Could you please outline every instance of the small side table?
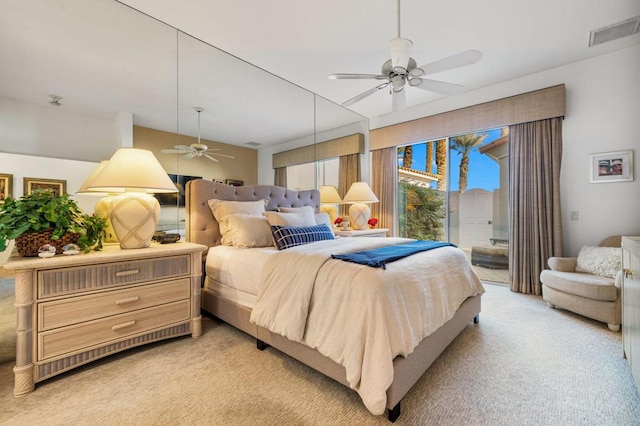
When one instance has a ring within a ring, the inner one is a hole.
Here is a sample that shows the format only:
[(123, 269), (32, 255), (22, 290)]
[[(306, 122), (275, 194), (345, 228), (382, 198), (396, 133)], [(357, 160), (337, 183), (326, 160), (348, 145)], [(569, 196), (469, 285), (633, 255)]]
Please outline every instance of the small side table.
[(336, 236), (343, 237), (386, 237), (387, 235), (388, 229), (384, 228), (373, 228), (375, 229), (357, 230), (350, 230), (346, 231), (340, 230), (335, 230), (334, 232)]

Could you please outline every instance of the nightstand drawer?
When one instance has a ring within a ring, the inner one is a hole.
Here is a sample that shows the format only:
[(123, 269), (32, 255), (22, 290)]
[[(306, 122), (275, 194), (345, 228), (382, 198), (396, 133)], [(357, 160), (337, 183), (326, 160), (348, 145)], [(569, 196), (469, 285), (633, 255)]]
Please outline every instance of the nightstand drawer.
[(72, 267), (39, 271), (37, 276), (38, 288), (38, 297), (42, 298), (88, 291), (135, 283), (189, 275), (191, 271), (190, 259), (189, 255), (178, 256), (117, 262), (92, 266)]
[(153, 306), (190, 298), (190, 278), (185, 278), (143, 286), (135, 287), (60, 300), (51, 301), (38, 304), (38, 331), (42, 331), (124, 313)]
[(38, 361), (57, 356), (122, 338), (171, 324), (189, 320), (191, 315), (190, 300), (184, 300), (101, 319), (44, 332), (38, 334)]

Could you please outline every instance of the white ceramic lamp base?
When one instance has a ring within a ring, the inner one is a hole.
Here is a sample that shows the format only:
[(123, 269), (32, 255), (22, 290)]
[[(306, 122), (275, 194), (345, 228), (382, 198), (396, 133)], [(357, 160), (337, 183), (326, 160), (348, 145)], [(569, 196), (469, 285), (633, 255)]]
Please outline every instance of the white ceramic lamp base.
[(121, 248), (128, 249), (145, 248), (149, 246), (157, 226), (160, 210), (160, 206), (158, 200), (152, 195), (141, 193), (124, 193), (113, 198), (111, 214), (111, 222), (119, 242)]
[(323, 212), (328, 214), (330, 219), (330, 224), (334, 224), (337, 217), (337, 209), (335, 205), (326, 203), (320, 205), (320, 212)]
[(367, 229), (368, 223), (370, 216), (371, 209), (367, 204), (361, 203), (355, 203), (350, 206), (349, 211), (349, 219), (352, 229), (357, 230), (362, 230)]
[(112, 225), (110, 217), (113, 203), (114, 196), (108, 195), (110, 196), (106, 196), (97, 202), (94, 208), (94, 212), (96, 216), (103, 218), (106, 222), (106, 227), (104, 231), (104, 235), (103, 242), (108, 243), (114, 243), (118, 242), (118, 240)]

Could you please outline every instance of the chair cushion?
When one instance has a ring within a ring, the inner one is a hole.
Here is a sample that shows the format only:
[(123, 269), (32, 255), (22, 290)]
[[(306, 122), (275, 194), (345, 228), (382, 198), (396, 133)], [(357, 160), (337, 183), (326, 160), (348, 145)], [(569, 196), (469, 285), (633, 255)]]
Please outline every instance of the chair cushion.
[(591, 299), (603, 301), (615, 301), (618, 297), (618, 291), (615, 285), (615, 279), (585, 273), (575, 272), (563, 272), (547, 270), (542, 270), (540, 277), (540, 281), (548, 287), (567, 293)]

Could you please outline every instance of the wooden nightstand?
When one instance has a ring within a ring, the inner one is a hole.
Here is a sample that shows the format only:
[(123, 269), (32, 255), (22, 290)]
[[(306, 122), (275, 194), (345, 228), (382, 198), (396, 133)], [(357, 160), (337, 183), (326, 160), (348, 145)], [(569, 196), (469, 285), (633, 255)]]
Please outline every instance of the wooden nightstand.
[(386, 237), (388, 229), (382, 228), (373, 228), (375, 229), (359, 230), (348, 230), (350, 231), (336, 230), (334, 231), (335, 235), (341, 237)]
[(154, 243), (148, 249), (122, 250), (116, 245), (107, 246), (100, 252), (48, 258), (12, 258), (3, 267), (15, 273), (15, 304), (17, 311), (17, 339), (14, 396), (22, 396), (34, 390), (36, 383), (99, 358), (134, 347), (177, 336), (190, 334), (194, 337), (201, 335), (200, 292), (203, 245), (189, 243), (161, 244)]

